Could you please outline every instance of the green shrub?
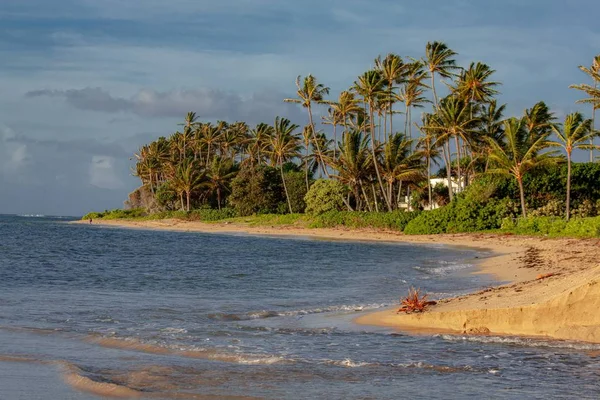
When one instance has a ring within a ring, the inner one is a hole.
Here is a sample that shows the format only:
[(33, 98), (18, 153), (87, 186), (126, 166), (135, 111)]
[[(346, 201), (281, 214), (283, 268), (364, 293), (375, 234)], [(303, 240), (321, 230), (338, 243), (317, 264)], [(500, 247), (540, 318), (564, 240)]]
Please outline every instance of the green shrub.
[[(292, 209), (294, 213), (303, 213), (306, 207), (305, 198), (307, 192), (305, 174), (304, 172), (296, 171), (283, 172), (287, 189)], [(289, 210), (286, 202), (285, 206), (286, 208), (283, 213), (288, 213)]]
[(279, 204), (286, 202), (284, 195), (282, 182), (279, 171), (276, 168), (264, 166), (243, 168), (232, 182), (232, 192), (229, 201), (237, 211), (240, 216), (246, 216), (254, 214), (262, 214), (277, 213)]
[(309, 214), (317, 215), (333, 211), (342, 211), (344, 208), (343, 198), (348, 190), (339, 181), (331, 180), (319, 179), (311, 186), (304, 199), (306, 203), (306, 213)]
[(433, 210), (421, 213), (418, 217), (409, 222), (404, 230), (405, 234), (417, 235), (428, 234), (437, 234), (446, 233), (447, 229), (453, 210), (453, 204)]
[(544, 235), (556, 237), (600, 237), (600, 217), (584, 218), (573, 218), (567, 223), (563, 218), (555, 217), (541, 217), (529, 216), (525, 218), (509, 219), (504, 220), (502, 226), (503, 231), (519, 234), (528, 235)]
[(145, 210), (140, 208), (125, 210), (122, 209), (106, 210), (103, 212), (91, 212), (82, 217), (83, 220), (96, 219), (104, 219), (108, 220), (113, 219), (117, 219), (138, 218), (146, 216), (147, 214)]
[(313, 228), (322, 228), (344, 226), (350, 228), (370, 228), (387, 229), (399, 231), (403, 231), (408, 223), (420, 213), (414, 212), (399, 211), (391, 212), (368, 212), (330, 211), (313, 217), (312, 218), (309, 226)]

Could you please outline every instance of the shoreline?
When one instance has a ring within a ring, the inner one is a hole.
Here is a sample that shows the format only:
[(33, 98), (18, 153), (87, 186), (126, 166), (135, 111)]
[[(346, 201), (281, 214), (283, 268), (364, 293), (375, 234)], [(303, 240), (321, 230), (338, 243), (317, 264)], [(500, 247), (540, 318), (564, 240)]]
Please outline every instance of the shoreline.
[[(133, 220), (106, 220), (92, 224), (98, 226), (188, 232), (308, 237), (334, 240), (377, 241), (398, 243), (439, 244), (493, 252), (491, 256), (475, 260), (476, 274), (490, 274), (498, 280), (498, 286), (450, 299), (443, 299), (423, 314), (396, 314), (397, 307), (360, 316), (353, 321), (358, 324), (393, 328), (414, 333), (428, 333), (437, 332), (479, 335), (507, 335), (537, 337), (600, 343), (600, 313), (596, 312), (600, 307), (600, 239), (561, 239), (493, 234), (456, 234), (409, 236), (396, 232), (379, 230), (326, 228), (314, 229), (287, 225), (275, 226), (255, 226), (227, 223), (206, 223), (194, 221), (170, 220), (137, 221)], [(77, 221), (79, 225), (88, 221)]]

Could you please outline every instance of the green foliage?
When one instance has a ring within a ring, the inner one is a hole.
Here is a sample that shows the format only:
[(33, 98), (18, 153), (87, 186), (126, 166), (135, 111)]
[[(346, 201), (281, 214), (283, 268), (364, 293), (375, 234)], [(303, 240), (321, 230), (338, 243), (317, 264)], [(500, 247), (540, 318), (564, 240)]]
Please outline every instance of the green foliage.
[(463, 196), (458, 198), (447, 206), (427, 212), (423, 212), (406, 226), (404, 233), (417, 235), (428, 234), (456, 233), (465, 232), (474, 232), (488, 230), (494, 230), (500, 228), (504, 218), (514, 215), (517, 210), (515, 204), (511, 201), (507, 199), (502, 200), (490, 199), (486, 201), (478, 201), (472, 200)]
[[(306, 208), (305, 197), (307, 193), (305, 174), (304, 172), (290, 170), (292, 171), (284, 172), (284, 176), (292, 209), (295, 213), (304, 212), (305, 208)], [(283, 213), (287, 213), (289, 211), (287, 207)]]
[(536, 217), (530, 216), (526, 218), (508, 218), (503, 221), (501, 229), (506, 232), (525, 235), (542, 235), (559, 237), (600, 237), (600, 217), (584, 218), (573, 218), (567, 223), (564, 218), (554, 217)]
[(368, 212), (331, 211), (313, 216), (310, 220), (309, 227), (314, 228), (323, 228), (343, 226), (350, 228), (373, 228), (394, 230), (399, 231), (403, 231), (408, 223), (420, 214), (416, 212), (397, 211), (391, 212)]
[(347, 191), (343, 184), (336, 180), (331, 180), (319, 179), (311, 186), (305, 197), (306, 207), (306, 213), (309, 214), (317, 215), (332, 211), (342, 211), (344, 208), (343, 198)]
[(278, 210), (278, 204), (286, 202), (279, 171), (275, 168), (264, 166), (243, 168), (232, 182), (232, 192), (229, 201), (237, 211), (240, 216), (246, 216), (254, 214), (263, 214), (276, 213)]
[(105, 220), (116, 219), (139, 218), (148, 215), (144, 209), (139, 208), (137, 209), (124, 210), (122, 209), (106, 210), (103, 212), (91, 212), (82, 217), (82, 220), (97, 219), (107, 219)]

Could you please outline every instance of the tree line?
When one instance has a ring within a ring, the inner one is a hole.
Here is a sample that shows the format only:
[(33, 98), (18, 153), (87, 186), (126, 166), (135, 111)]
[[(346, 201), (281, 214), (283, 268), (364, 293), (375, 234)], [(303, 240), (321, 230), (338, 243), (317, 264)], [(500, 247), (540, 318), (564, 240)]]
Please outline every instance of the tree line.
[[(219, 209), (229, 204), (233, 181), (241, 173), (269, 167), (278, 172), (288, 213), (304, 212), (291, 201), (289, 171), (303, 172), (304, 194), (308, 192), (315, 177), (338, 181), (344, 186), (343, 205), (350, 211), (394, 211), (406, 206), (404, 199), (419, 195), (425, 208), (451, 200), (481, 174), (509, 176), (518, 183), (521, 212), (526, 217), (527, 211), (523, 180), (527, 174), (551, 164), (566, 163), (568, 167), (565, 216), (570, 217), (570, 187), (572, 156), (575, 149), (587, 149), (593, 162), (596, 148), (595, 112), (600, 106), (600, 55), (595, 57), (590, 67), (579, 66), (591, 82), (570, 86), (586, 95), (579, 103), (591, 104), (592, 117), (588, 119), (578, 112), (567, 115), (561, 124), (545, 102), (538, 102), (517, 117), (504, 117), (506, 105), (497, 103), (501, 83), (494, 81), (495, 70), (482, 62), (471, 62), (467, 68), (458, 66), (455, 59), (457, 53), (441, 42), (428, 42), (422, 58), (403, 57), (392, 53), (376, 58), (371, 69), (361, 75), (335, 99), (328, 98), (331, 90), (311, 75), (296, 78), (296, 97), (282, 101), (301, 104), (307, 113), (307, 124), (300, 126), (285, 118), (275, 117), (273, 123), (260, 123), (253, 127), (243, 122), (202, 122), (196, 113), (189, 112), (179, 130), (168, 137), (162, 137), (140, 148), (136, 155), (135, 173), (156, 200), (157, 206), (185, 210), (208, 205)], [(433, 175), (445, 178), (445, 188), (436, 187), (430, 182)], [(413, 111), (427, 107), (418, 119), (413, 117)], [(323, 125), (330, 125), (331, 136), (324, 133)], [(445, 96), (439, 97), (440, 83), (444, 85)], [(398, 126), (397, 114), (403, 114), (403, 124)]]

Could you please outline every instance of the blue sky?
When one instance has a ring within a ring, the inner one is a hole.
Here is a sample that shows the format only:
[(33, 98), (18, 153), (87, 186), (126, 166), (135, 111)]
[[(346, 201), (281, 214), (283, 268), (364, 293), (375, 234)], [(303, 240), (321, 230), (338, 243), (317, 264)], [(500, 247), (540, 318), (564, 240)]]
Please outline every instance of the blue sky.
[(301, 124), (305, 122), (303, 110), (280, 101), (295, 94), (294, 77), (311, 73), (332, 89), (334, 95), (351, 85), (358, 75), (370, 68), (376, 55), (394, 52), (404, 56), (422, 57), (426, 41), (442, 40), (458, 53), (457, 61), (465, 67), (472, 61), (483, 61), (496, 70), (495, 79), (502, 82), (500, 101), (508, 103), (508, 114), (519, 114), (539, 100), (545, 100), (559, 116), (575, 110), (588, 111), (574, 103), (580, 95), (567, 87), (586, 80), (576, 66), (590, 64), (593, 56), (599, 53), (600, 33), (596, 20), (600, 6), (595, 0), (529, 1), (422, 0), (414, 3), (389, 0), (220, 0), (1, 0), (0, 13), (0, 213), (32, 213), (79, 215), (89, 210), (120, 207), (127, 194), (137, 186), (139, 180), (131, 175), (131, 156), (139, 146), (159, 136), (174, 132), (187, 111), (195, 111), (204, 119), (246, 120), (251, 123), (272, 121), (276, 115), (286, 116)]

